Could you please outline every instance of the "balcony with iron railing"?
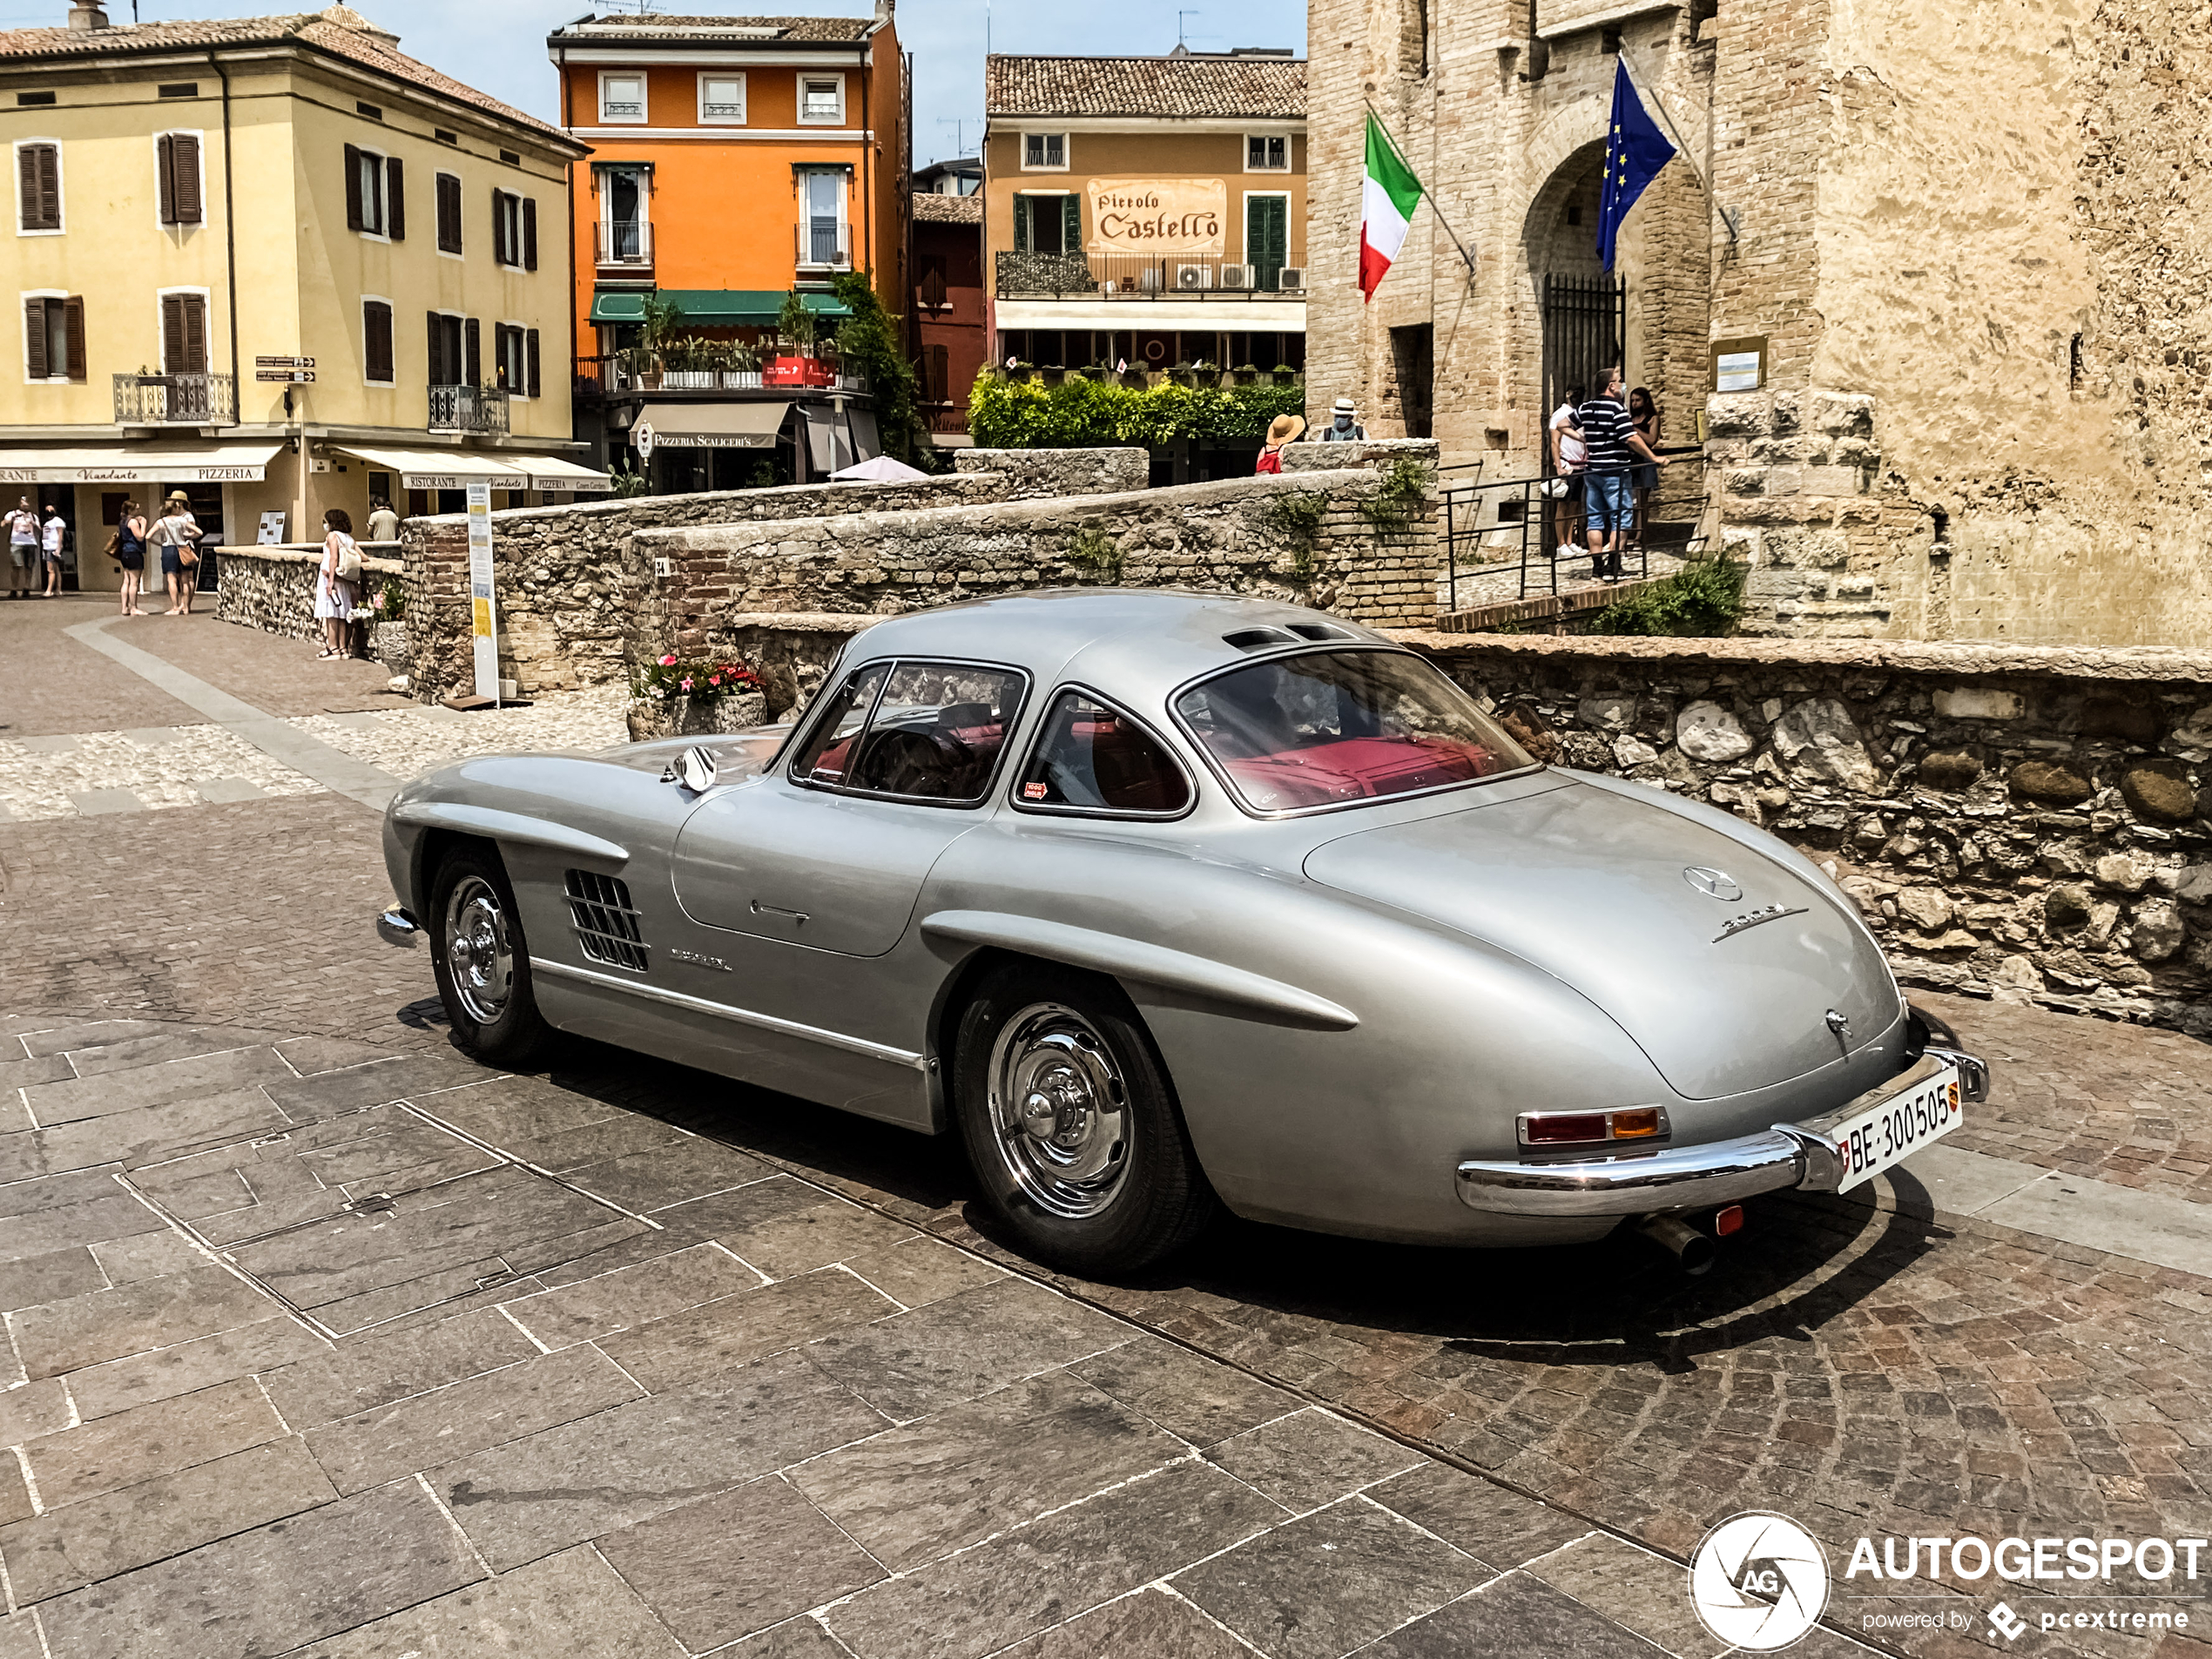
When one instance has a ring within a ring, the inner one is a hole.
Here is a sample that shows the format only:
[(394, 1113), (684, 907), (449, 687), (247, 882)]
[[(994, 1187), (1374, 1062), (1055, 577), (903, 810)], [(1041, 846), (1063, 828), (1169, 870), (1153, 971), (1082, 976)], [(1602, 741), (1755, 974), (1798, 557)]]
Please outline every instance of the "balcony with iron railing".
[(680, 368), (653, 367), (629, 354), (578, 356), (574, 361), (575, 393), (578, 397), (616, 396), (638, 393), (713, 395), (734, 393), (772, 394), (787, 399), (796, 392), (867, 395), (871, 389), (865, 373), (829, 359), (800, 359), (813, 367), (796, 381), (786, 375), (773, 379), (762, 368)]
[(505, 389), (464, 385), (432, 385), (428, 389), (428, 429), (504, 437), (509, 431), (509, 393)]
[(796, 263), (800, 270), (846, 271), (852, 270), (852, 227), (848, 223), (822, 219), (802, 220), (795, 228)]
[(649, 278), (654, 267), (653, 227), (649, 221), (598, 221), (594, 224), (594, 260), (597, 270), (604, 276)]
[(125, 426), (230, 426), (237, 424), (235, 378), (230, 374), (113, 374), (114, 421)]
[(996, 294), (999, 298), (1094, 296), (1110, 300), (1221, 300), (1304, 301), (1306, 278), (1302, 250), (1295, 250), (1285, 260), (1233, 261), (1202, 257), (1001, 251), (995, 255)]

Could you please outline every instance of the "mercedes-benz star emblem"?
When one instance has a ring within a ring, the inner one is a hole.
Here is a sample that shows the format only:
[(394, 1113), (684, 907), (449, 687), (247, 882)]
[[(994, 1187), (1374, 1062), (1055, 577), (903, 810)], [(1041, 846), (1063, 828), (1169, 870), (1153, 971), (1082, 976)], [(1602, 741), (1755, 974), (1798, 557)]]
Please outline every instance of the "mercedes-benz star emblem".
[(1829, 1569), (1820, 1544), (1796, 1522), (1771, 1513), (1752, 1512), (1731, 1517), (1708, 1534), (1691, 1559), (1689, 1595), (1700, 1620), (1718, 1641), (1753, 1652), (1771, 1652), (1790, 1645), (1807, 1634), (1823, 1614), (1829, 1595)]
[(1732, 902), (1743, 898), (1743, 889), (1734, 879), (1720, 870), (1702, 867), (1688, 867), (1683, 871), (1684, 878), (1694, 889), (1711, 898), (1725, 902)]

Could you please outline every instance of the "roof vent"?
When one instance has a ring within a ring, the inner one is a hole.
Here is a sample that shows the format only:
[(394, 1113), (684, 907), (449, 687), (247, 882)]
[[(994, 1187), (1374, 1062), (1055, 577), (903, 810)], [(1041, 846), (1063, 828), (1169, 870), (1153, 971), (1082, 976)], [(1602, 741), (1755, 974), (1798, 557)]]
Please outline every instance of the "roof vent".
[(1283, 629), (1269, 626), (1262, 626), (1241, 630), (1223, 636), (1224, 643), (1240, 651), (1265, 651), (1297, 643), (1297, 636)]
[(1311, 641), (1323, 641), (1345, 639), (1353, 637), (1348, 631), (1331, 624), (1294, 624), (1289, 625), (1290, 631), (1300, 637)]
[(110, 26), (105, 11), (97, 0), (80, 0), (70, 7), (66, 26), (71, 30), (85, 31), (105, 30)]

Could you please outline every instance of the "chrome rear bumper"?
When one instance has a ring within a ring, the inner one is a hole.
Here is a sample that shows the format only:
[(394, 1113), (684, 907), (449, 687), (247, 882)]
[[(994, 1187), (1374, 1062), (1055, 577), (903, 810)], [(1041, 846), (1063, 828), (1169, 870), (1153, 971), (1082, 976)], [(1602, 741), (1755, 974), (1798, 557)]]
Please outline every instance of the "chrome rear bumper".
[(395, 906), (379, 914), (375, 924), (377, 934), (387, 943), (403, 948), (412, 948), (423, 934), (421, 925), (408, 909)]
[(1844, 1171), (1827, 1131), (1836, 1124), (1915, 1086), (1950, 1064), (1959, 1069), (1961, 1093), (1968, 1103), (1979, 1103), (1988, 1097), (1989, 1075), (1986, 1062), (1962, 1051), (1931, 1046), (1912, 1068), (1833, 1110), (1801, 1123), (1777, 1124), (1764, 1132), (1723, 1142), (1607, 1158), (1549, 1163), (1467, 1160), (1456, 1166), (1456, 1186), (1461, 1201), (1475, 1210), (1501, 1214), (1567, 1217), (1642, 1215), (1659, 1211), (1711, 1208), (1781, 1188), (1834, 1192)]

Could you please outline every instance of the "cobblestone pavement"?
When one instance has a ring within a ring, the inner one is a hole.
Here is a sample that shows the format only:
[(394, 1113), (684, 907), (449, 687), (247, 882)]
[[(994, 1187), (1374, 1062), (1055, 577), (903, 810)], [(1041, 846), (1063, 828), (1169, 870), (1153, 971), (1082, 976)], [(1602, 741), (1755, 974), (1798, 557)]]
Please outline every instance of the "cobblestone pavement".
[[(1960, 1611), (1965, 1629), (1876, 1636), (1885, 1652), (1943, 1656), (2006, 1647), (1981, 1616), (2001, 1595), (2027, 1617), (2093, 1604), (2076, 1584), (1880, 1584), (1839, 1576), (1858, 1535), (2205, 1536), (2211, 1527), (2212, 1279), (1932, 1209), (1909, 1176), (1851, 1199), (1769, 1198), (1710, 1277), (1685, 1281), (1640, 1242), (1477, 1255), (1356, 1244), (1230, 1222), (1166, 1271), (1119, 1285), (1043, 1275), (990, 1236), (953, 1147), (588, 1043), (528, 1079), (487, 1075), (447, 1042), (422, 955), (376, 946), (364, 921), (386, 898), (371, 813), (323, 792), (170, 810), (191, 880), (168, 882), (97, 818), (0, 825), (0, 972), (13, 993), (0, 1032), (1, 1381), (0, 1656), (707, 1652), (749, 1655), (1639, 1655), (1718, 1656), (1689, 1608), (1680, 1561), (1716, 1520), (1773, 1507), (1813, 1528), (1839, 1574), (1825, 1631), (1796, 1652), (1842, 1655), (1870, 1612)], [(2006, 1159), (2200, 1197), (2209, 1049), (2157, 1033), (2025, 1008), (1937, 1001), (1998, 1063), (1998, 1100), (1954, 1141)], [(2034, 1634), (2018, 1651), (2203, 1656), (2204, 1591), (2122, 1576), (2106, 1588), (2191, 1612), (2192, 1635)]]

